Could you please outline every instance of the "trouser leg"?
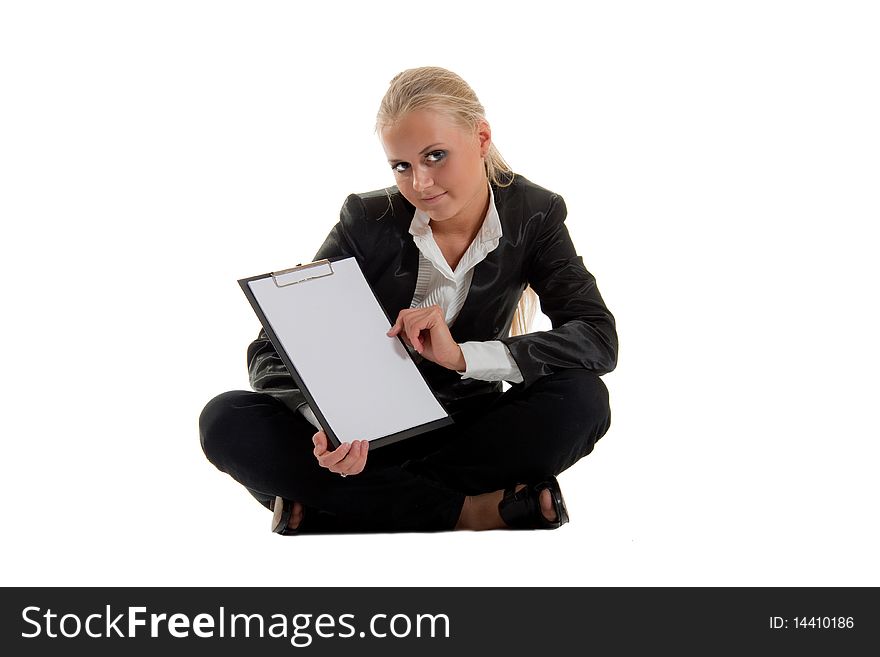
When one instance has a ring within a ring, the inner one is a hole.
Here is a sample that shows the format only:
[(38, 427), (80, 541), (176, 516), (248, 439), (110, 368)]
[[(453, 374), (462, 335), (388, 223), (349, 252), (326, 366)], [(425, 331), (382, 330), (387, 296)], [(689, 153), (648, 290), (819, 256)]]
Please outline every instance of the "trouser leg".
[(292, 412), (282, 403), (266, 394), (244, 391), (231, 391), (217, 396), (207, 404), (200, 417), (200, 435), (204, 453), (214, 465), (243, 485), (263, 504), (278, 495), (333, 514), (342, 530), (357, 531), (362, 527), (378, 531), (425, 531), (451, 529), (457, 520), (465, 495), (401, 469), (399, 463), (380, 458), (368, 459), (367, 468), (360, 475), (343, 478), (319, 466), (314, 456), (312, 438), (316, 430), (300, 414)]
[(607, 388), (597, 375), (582, 369), (567, 369), (539, 379), (528, 388), (517, 385), (507, 390), (483, 412), (470, 417), (470, 422), (459, 422), (459, 429), (437, 452), (405, 464), (407, 469), (470, 495), (497, 490), (561, 472), (592, 451), (595, 444), (607, 431), (610, 425), (610, 412)]

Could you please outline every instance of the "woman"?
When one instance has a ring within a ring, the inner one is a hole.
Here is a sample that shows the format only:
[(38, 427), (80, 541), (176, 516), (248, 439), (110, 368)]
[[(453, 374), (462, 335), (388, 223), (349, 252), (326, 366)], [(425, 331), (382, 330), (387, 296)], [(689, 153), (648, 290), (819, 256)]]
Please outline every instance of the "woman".
[[(348, 196), (339, 219), (314, 259), (354, 255), (388, 315), (396, 320), (388, 335), (402, 338), (455, 424), (369, 452), (367, 441), (355, 441), (329, 451), (327, 438), (264, 332), (248, 348), (249, 379), (254, 390), (223, 393), (207, 404), (200, 418), (201, 445), (210, 461), (244, 485), (264, 506), (274, 509), (273, 530), (279, 533), (519, 528), (557, 528), (569, 519), (555, 476), (588, 453), (610, 426), (607, 391), (599, 376), (615, 368), (617, 349), (615, 322), (571, 242), (564, 224), (566, 209), (562, 198), (511, 172), (492, 142), (490, 127), (475, 93), (459, 76), (438, 67), (405, 70), (393, 79), (377, 113), (377, 130), (396, 181), (396, 188)], [(553, 329), (526, 334), (525, 320), (536, 293)]]

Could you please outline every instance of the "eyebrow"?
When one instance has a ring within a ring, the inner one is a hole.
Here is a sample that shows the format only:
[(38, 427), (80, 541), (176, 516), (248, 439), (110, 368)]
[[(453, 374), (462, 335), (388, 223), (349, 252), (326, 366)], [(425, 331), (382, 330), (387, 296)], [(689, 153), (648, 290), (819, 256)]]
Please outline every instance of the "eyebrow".
[[(420, 151), (419, 155), (423, 155), (428, 152), (437, 147), (442, 145), (442, 142), (440, 143), (431, 144)], [(388, 159), (389, 163), (402, 162), (404, 160), (394, 159)]]

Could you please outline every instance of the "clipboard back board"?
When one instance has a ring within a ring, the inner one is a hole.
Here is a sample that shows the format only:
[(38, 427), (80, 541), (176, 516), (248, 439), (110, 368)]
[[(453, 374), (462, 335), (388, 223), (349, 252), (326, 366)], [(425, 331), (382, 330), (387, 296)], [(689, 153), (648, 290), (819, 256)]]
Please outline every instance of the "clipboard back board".
[(238, 282), (277, 352), (335, 448), (344, 442), (367, 439), (373, 449), (424, 433), (453, 423), (407, 350), (401, 338), (386, 335), (392, 324), (353, 256), (316, 261), (285, 270), (242, 279)]

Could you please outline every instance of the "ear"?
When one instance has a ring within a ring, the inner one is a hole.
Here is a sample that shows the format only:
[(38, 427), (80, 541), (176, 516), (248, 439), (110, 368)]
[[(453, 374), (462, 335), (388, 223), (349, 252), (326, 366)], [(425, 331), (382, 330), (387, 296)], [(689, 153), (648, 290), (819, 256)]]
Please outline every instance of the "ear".
[(491, 137), (491, 129), (488, 123), (484, 120), (479, 123), (477, 127), (477, 136), (479, 141), (481, 157), (485, 158), (488, 154), (492, 142)]

